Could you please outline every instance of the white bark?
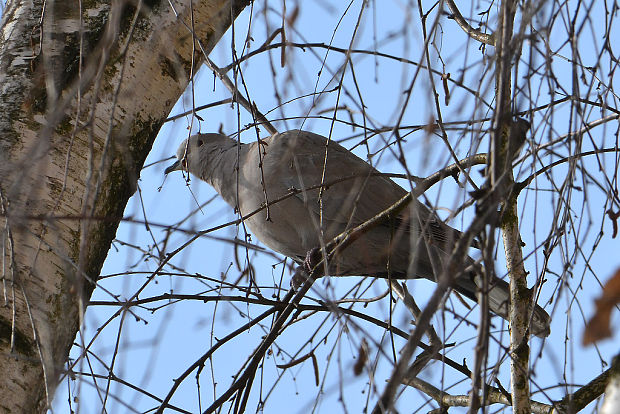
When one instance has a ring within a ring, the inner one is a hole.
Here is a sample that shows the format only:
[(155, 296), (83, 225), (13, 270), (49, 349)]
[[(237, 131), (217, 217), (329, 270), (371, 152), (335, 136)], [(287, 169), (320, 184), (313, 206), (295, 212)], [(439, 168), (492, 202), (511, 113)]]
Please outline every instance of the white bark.
[(616, 360), (612, 365), (609, 381), (608, 382), (605, 391), (604, 401), (601, 410), (601, 414), (620, 414), (620, 366), (617, 362), (620, 356), (616, 356)]
[[(4, 256), (0, 268), (0, 388), (0, 412), (32, 412), (44, 410), (51, 399), (70, 347), (127, 201), (134, 191), (139, 172), (159, 127), (186, 86), (190, 75), (192, 48), (190, 2), (177, 0), (173, 11), (169, 2), (83, 2), (81, 14), (77, 2), (12, 0), (7, 3), (0, 30), (0, 244)], [(197, 37), (209, 52), (248, 0), (205, 0), (192, 4)]]

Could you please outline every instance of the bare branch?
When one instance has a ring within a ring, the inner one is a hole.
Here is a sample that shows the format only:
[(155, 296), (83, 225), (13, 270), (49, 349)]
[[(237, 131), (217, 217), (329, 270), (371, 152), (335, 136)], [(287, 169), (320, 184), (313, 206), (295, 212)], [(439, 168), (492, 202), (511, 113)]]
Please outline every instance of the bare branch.
[(453, 0), (444, 0), (453, 15), (451, 16), (461, 28), (466, 33), (472, 38), (480, 42), (488, 45), (495, 46), (496, 39), (494, 34), (483, 33), (479, 30), (472, 27), (469, 24), (461, 14)]

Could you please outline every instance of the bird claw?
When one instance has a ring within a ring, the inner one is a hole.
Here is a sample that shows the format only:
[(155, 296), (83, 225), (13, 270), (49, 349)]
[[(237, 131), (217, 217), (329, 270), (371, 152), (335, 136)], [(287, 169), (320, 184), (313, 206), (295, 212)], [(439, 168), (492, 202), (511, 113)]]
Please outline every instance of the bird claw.
[(321, 261), (322, 257), (320, 249), (315, 247), (307, 252), (304, 260), (302, 264), (296, 268), (294, 273), (291, 279), (291, 286), (295, 291), (299, 288), (309, 279), (313, 269), (315, 268), (317, 264)]
[(321, 260), (322, 256), (321, 252), (319, 248), (315, 247), (307, 252), (303, 264), (306, 271), (309, 275), (312, 271)]

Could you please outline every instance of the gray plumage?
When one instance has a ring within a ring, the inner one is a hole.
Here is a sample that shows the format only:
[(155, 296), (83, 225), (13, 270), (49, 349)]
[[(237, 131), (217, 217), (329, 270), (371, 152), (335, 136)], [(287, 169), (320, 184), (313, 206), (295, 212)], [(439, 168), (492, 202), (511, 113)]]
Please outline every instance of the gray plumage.
[[(294, 130), (271, 136), (260, 143), (241, 144), (222, 134), (197, 134), (182, 142), (177, 152), (177, 162), (166, 169), (166, 173), (177, 170), (186, 170), (213, 186), (229, 205), (238, 209), (242, 217), (296, 189), (302, 192), (268, 206), (269, 221), (266, 208), (245, 220), (246, 225), (259, 240), (272, 249), (302, 264), (308, 252), (348, 229), (360, 224), (386, 209), (406, 194), (405, 190), (388, 178), (381, 175), (367, 163), (334, 141), (327, 142), (324, 137), (305, 131)], [(399, 216), (370, 230), (333, 259), (328, 268), (330, 276), (345, 276), (349, 275), (402, 278), (425, 278), (433, 280), (449, 256), (460, 233), (443, 222), (415, 198)], [(490, 310), (503, 318), (507, 318), (509, 298), (508, 283), (497, 278), (491, 282), (488, 293)], [(454, 289), (475, 301), (480, 278), (472, 271), (467, 271), (455, 281)], [(531, 327), (532, 333), (540, 337), (549, 335), (549, 315), (536, 305)], [(466, 266), (473, 264), (473, 259), (468, 257)], [(322, 203), (318, 198), (322, 187)]]

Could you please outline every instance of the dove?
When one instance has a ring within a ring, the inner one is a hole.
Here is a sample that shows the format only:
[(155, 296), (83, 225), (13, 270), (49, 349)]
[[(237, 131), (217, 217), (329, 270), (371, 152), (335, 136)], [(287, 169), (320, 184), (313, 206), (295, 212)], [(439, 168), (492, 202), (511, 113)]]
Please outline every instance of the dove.
[[(290, 130), (245, 145), (223, 134), (214, 133), (196, 134), (183, 141), (178, 148), (176, 161), (164, 173), (183, 170), (208, 183), (244, 218), (245, 225), (263, 244), (303, 265), (312, 253), (340, 234), (379, 214), (407, 194), (406, 190), (338, 143), (308, 131)], [(435, 282), (449, 257), (461, 232), (446, 224), (430, 209), (414, 198), (407, 208), (394, 217), (374, 227), (334, 256), (327, 265), (327, 275), (332, 276), (365, 276), (400, 279), (425, 278)], [(466, 257), (464, 269), (454, 282), (453, 289), (475, 302), (478, 289), (482, 289), (481, 266), (475, 266), (472, 257)], [(509, 284), (501, 278), (493, 277), (486, 292), (491, 312), (507, 320), (509, 304)], [(550, 316), (536, 304), (531, 320), (530, 332), (541, 338), (550, 334)]]

